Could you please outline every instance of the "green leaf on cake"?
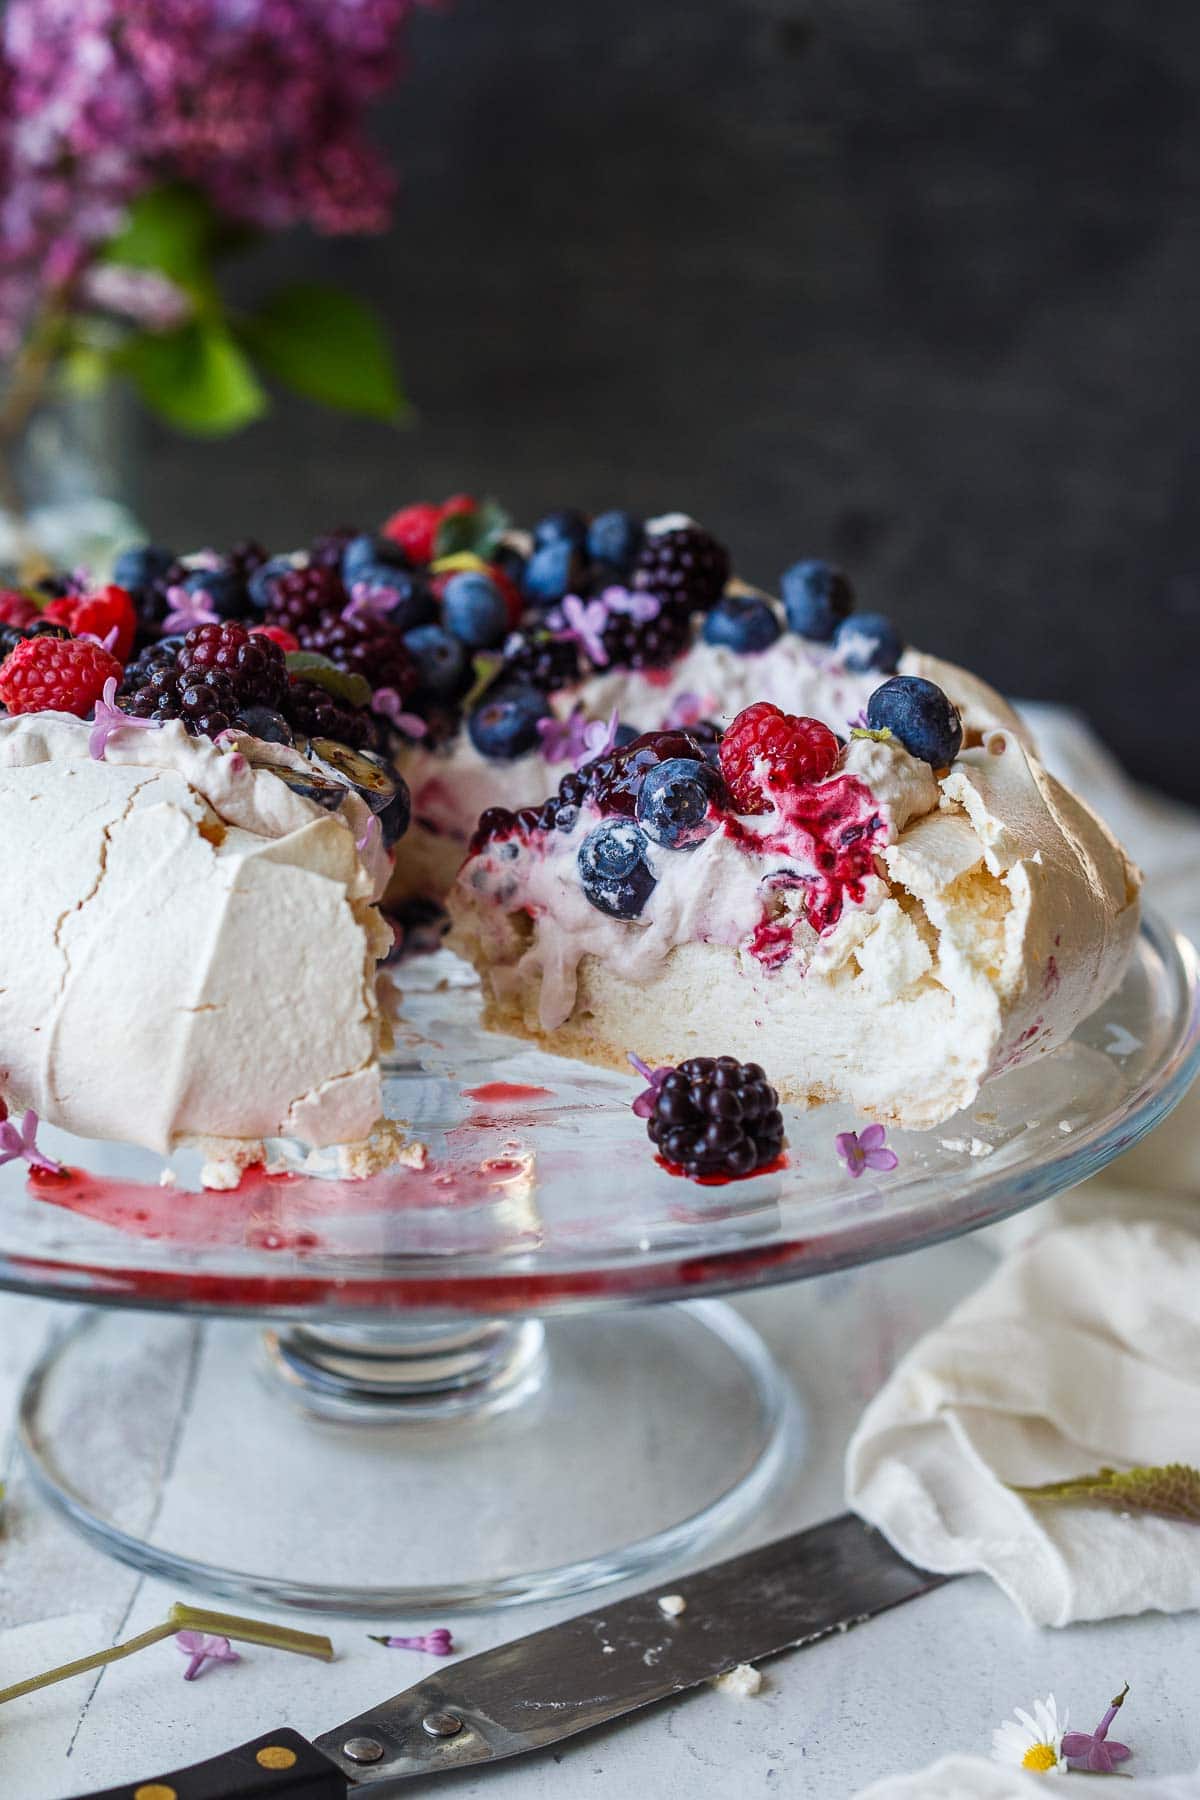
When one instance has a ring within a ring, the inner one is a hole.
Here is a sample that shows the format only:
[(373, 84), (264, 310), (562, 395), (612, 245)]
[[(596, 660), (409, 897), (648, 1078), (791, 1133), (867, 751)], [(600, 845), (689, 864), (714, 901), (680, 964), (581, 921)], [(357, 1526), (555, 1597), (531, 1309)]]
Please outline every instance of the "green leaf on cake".
[(242, 341), (267, 374), (310, 400), (391, 423), (400, 419), (406, 408), (386, 336), (378, 317), (358, 299), (338, 288), (319, 284), (299, 284), (279, 291), (254, 315), (238, 325)]
[(353, 707), (368, 706), (372, 693), (370, 683), (359, 673), (340, 669), (326, 657), (316, 652), (298, 651), (286, 653), (285, 662), (289, 673), (300, 679), (317, 684), (337, 698), (343, 699)]
[(499, 538), (511, 525), (511, 517), (498, 502), (489, 498), (472, 510), (452, 513), (440, 522), (435, 539), (435, 558), (439, 560), (469, 552), (487, 561), (495, 549)]
[(220, 321), (195, 319), (173, 331), (158, 334), (142, 333), (131, 339), (114, 358), (114, 366), (131, 379), (145, 404), (171, 425), (198, 436), (220, 436), (236, 431), (263, 415), (269, 404), (250, 361)]
[(1174, 1463), (1121, 1471), (1105, 1466), (1095, 1473), (1034, 1487), (1014, 1487), (1013, 1491), (1027, 1500), (1039, 1503), (1102, 1505), (1121, 1512), (1142, 1512), (1166, 1518), (1200, 1524), (1200, 1470), (1186, 1464)]

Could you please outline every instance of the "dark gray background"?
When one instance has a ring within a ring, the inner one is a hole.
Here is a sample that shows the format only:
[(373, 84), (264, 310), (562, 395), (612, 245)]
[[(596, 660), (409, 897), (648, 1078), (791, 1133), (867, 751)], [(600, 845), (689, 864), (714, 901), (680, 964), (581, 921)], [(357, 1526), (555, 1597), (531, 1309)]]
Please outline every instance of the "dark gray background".
[(405, 176), (395, 232), (385, 240), (349, 245), (294, 239), (261, 251), (240, 276), (247, 292), (319, 268), (385, 308), (420, 421), (402, 434), (282, 401), (271, 419), (230, 442), (200, 446), (148, 430), (142, 510), (157, 533), (181, 547), (253, 532), (279, 548), (333, 522), (373, 522), (402, 501), (463, 489), (495, 492), (524, 518), (553, 504), (688, 509), (729, 540), (743, 574), (767, 584), (798, 554), (833, 554), (850, 568), (865, 604), (890, 611), (913, 641), (970, 664), (1009, 691), (1078, 704), (1136, 773), (1200, 800), (1195, 701), (1200, 640), (1200, 537), (1193, 498), (1200, 451), (1200, 242), (1198, 238), (1200, 11), (1193, 0), (907, 0), (462, 0), (416, 22), (409, 75), (378, 123)]

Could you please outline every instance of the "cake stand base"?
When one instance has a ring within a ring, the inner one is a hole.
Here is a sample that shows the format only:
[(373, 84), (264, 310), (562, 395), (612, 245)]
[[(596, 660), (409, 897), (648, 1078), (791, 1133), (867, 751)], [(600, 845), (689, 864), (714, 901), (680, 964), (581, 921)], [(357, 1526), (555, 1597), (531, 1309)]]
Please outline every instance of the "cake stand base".
[(758, 1336), (723, 1302), (703, 1302), (521, 1323), (466, 1321), (357, 1328), (282, 1326), (263, 1335), (253, 1325), (117, 1312), (84, 1315), (36, 1366), (23, 1396), (20, 1430), (27, 1463), (41, 1496), (110, 1554), (166, 1581), (243, 1601), (384, 1618), (457, 1613), (573, 1594), (693, 1556), (750, 1518), (782, 1473), (794, 1474), (802, 1453), (797, 1403)]

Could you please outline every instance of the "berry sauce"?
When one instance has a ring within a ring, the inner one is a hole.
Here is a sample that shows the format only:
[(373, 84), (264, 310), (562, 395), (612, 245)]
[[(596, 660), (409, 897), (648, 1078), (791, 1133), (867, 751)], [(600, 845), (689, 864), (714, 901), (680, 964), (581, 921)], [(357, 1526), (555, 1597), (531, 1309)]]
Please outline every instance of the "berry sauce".
[[(724, 815), (722, 827), (731, 840), (752, 855), (779, 854), (808, 865), (814, 872), (805, 882), (805, 913), (811, 925), (822, 934), (838, 923), (846, 903), (861, 905), (865, 897), (865, 883), (874, 871), (874, 856), (883, 845), (886, 829), (870, 789), (856, 776), (840, 775), (818, 784), (800, 787), (776, 794), (779, 826), (763, 836), (747, 829), (736, 815)], [(763, 937), (758, 954), (773, 947), (773, 939)]]
[(703, 1175), (691, 1175), (684, 1168), (665, 1159), (662, 1155), (655, 1154), (654, 1162), (669, 1175), (691, 1181), (696, 1185), (711, 1187), (728, 1185), (736, 1181), (755, 1179), (785, 1170), (790, 1165), (787, 1151), (782, 1151), (774, 1159), (751, 1170), (745, 1176), (726, 1173)]

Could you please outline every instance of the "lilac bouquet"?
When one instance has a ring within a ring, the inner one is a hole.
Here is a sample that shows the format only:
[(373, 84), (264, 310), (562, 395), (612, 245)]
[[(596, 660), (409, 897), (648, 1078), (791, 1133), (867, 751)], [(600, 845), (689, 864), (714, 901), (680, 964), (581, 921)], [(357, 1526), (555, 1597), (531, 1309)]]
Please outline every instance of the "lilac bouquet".
[(338, 288), (315, 284), (281, 291), (250, 316), (226, 308), (215, 274), (220, 257), (257, 234), (305, 225), (323, 234), (375, 233), (388, 225), (395, 179), (366, 136), (365, 111), (399, 75), (401, 30), (415, 0), (10, 0), (0, 24), (0, 353), (10, 364), (0, 437), (19, 429), (54, 372), (93, 384), (113, 374), (130, 379), (148, 405), (183, 430), (217, 434), (238, 428), (266, 410), (265, 377), (319, 401), (390, 419), (402, 404), (385, 339), (373, 314)]

